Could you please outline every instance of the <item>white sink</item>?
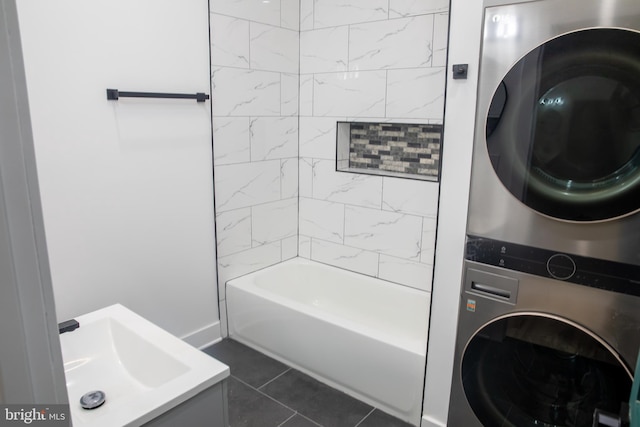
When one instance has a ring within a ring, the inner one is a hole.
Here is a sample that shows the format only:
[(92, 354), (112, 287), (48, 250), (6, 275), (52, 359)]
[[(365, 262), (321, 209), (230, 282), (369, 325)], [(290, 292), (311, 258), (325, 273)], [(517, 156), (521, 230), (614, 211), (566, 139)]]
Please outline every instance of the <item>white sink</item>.
[[(73, 426), (109, 427), (141, 425), (219, 382), (229, 375), (229, 367), (203, 353), (121, 305), (117, 304), (76, 318), (80, 325), (75, 331), (63, 333), (60, 337)], [(101, 389), (106, 395), (106, 402), (98, 408), (90, 410), (82, 409), (80, 399), (85, 393)]]

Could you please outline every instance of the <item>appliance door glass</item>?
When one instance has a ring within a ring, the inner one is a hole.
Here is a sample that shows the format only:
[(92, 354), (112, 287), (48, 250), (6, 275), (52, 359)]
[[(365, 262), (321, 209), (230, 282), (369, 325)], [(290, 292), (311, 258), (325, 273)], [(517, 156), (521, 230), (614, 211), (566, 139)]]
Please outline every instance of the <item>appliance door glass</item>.
[(487, 114), (486, 142), (491, 163), (501, 181), (514, 196), (531, 208), (547, 216), (568, 221), (602, 221), (630, 214), (640, 209), (640, 33), (622, 29), (597, 28), (569, 33), (548, 41), (527, 54), (512, 67), (496, 90)]
[(517, 427), (536, 426), (592, 426), (595, 411), (617, 417), (626, 409), (632, 384), (632, 377), (629, 370), (613, 350), (587, 331), (567, 322), (544, 316), (520, 314), (497, 320), (485, 326), (468, 343), (462, 361), (462, 379), (465, 395), (478, 420), (485, 426), (513, 426)]

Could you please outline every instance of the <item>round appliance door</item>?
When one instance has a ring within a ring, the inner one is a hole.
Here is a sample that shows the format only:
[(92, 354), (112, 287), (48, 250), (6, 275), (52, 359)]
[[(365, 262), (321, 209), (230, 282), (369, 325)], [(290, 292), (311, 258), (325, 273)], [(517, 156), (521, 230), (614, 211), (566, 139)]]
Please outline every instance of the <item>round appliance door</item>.
[(479, 421), (486, 426), (511, 426), (515, 427), (540, 426), (560, 426), (575, 427), (592, 425), (595, 411), (614, 417), (619, 417), (629, 399), (633, 376), (613, 349), (586, 330), (576, 325), (558, 318), (534, 314), (516, 314), (493, 321), (477, 332), (467, 345), (462, 360), (462, 379), (464, 392), (469, 404)]
[(514, 196), (531, 208), (546, 216), (569, 221), (603, 221), (627, 215), (640, 209), (640, 33), (623, 29), (597, 28), (568, 33), (544, 43), (527, 54), (512, 67), (495, 91), (487, 114), (486, 129), (486, 142), (491, 162), (500, 180)]

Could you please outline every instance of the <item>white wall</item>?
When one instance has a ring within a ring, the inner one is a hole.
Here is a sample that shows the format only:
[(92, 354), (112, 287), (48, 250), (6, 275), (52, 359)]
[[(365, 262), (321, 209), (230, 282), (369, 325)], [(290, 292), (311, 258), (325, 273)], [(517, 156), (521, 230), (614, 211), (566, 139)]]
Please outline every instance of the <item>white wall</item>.
[(210, 115), (210, 103), (169, 100), (106, 100), (105, 88), (135, 91), (186, 92), (209, 92), (208, 14), (206, 1), (154, 0), (90, 0), (29, 0), (18, 4), (30, 105), (47, 240), (57, 311), (60, 321), (118, 302), (123, 304), (176, 335), (199, 347), (220, 337), (216, 296)]
[(15, 0), (6, 0), (0, 3), (0, 103), (0, 203), (0, 338), (0, 403), (26, 404), (31, 403), (61, 404), (68, 403), (57, 326), (40, 199), (21, 45), (19, 36), (18, 19)]
[(336, 121), (359, 121), (417, 123), (441, 123), (443, 116), (448, 0), (405, 1), (401, 0), (302, 0), (300, 14), (300, 169), (300, 256), (427, 291), (431, 290), (431, 281), (439, 183), (425, 181), (337, 172), (335, 168)]
[[(475, 0), (452, 0), (450, 14), (449, 62), (446, 105), (441, 190), (432, 300), (431, 321), (422, 427), (446, 426), (451, 383), (463, 260), (469, 189), (480, 46), (481, 36), (482, 2)], [(469, 80), (452, 80), (451, 75), (451, 64), (469, 63)]]
[(257, 0), (244, 0), (233, 2), (226, 0), (210, 0), (212, 81), (217, 236), (218, 264), (222, 321), (226, 320), (224, 286), (227, 280), (297, 256), (298, 212), (298, 85), (299, 61), (298, 0), (275, 0), (268, 2)]

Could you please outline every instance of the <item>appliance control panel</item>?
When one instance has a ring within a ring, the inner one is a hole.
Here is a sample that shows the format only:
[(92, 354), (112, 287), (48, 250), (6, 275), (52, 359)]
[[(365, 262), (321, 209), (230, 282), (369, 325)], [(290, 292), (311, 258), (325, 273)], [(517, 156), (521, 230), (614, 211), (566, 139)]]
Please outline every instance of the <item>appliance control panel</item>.
[(506, 242), (469, 235), (467, 238), (465, 258), (468, 260), (516, 271), (597, 288), (631, 295), (640, 296), (640, 266), (633, 265), (563, 253)]

